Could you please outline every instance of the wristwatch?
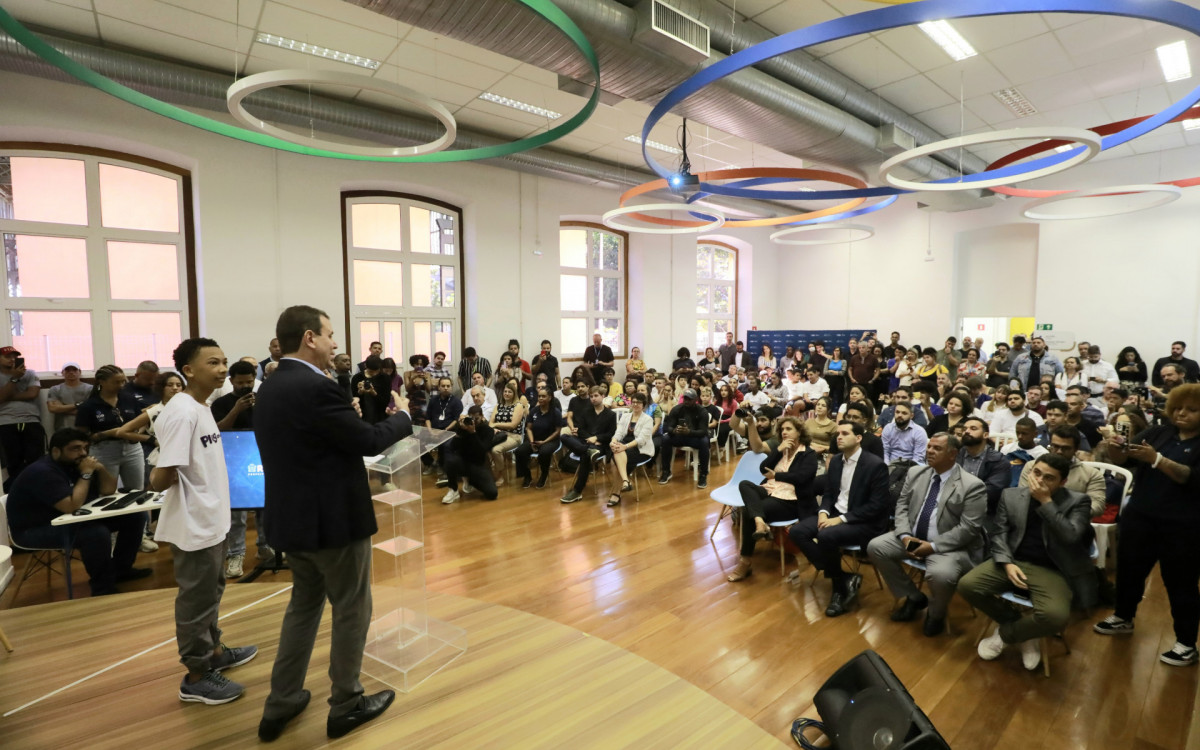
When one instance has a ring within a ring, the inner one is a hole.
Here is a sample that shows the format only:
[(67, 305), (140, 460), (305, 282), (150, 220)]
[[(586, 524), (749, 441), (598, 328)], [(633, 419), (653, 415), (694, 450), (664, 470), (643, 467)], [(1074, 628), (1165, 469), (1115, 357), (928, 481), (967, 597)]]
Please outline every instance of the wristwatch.
[(87, 472), (82, 474), (81, 474), (80, 478), (85, 480), (89, 480), (93, 477), (93, 472)]

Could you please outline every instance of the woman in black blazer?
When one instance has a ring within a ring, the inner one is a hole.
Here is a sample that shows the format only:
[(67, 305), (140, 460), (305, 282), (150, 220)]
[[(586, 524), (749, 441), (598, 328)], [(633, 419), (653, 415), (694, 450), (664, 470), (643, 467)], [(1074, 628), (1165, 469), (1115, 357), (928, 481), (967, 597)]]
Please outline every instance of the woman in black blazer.
[(778, 446), (759, 467), (765, 478), (761, 485), (745, 480), (738, 487), (744, 505), (742, 509), (740, 558), (737, 567), (726, 578), (731, 582), (741, 581), (752, 574), (751, 557), (756, 542), (771, 535), (770, 522), (800, 519), (817, 514), (817, 505), (813, 491), (813, 481), (818, 466), (817, 453), (807, 448), (809, 441), (801, 422), (793, 417), (783, 417), (777, 424)]

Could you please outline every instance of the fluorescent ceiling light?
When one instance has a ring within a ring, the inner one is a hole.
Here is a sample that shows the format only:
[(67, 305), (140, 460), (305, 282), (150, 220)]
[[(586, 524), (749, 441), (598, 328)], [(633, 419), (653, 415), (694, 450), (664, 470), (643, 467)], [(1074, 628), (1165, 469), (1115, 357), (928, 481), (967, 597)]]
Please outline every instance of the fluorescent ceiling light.
[(256, 37), (257, 42), (337, 61), (373, 70), (377, 70), (382, 65), (380, 61), (284, 37), (260, 32)]
[[(645, 142), (646, 147), (658, 150), (662, 152), (674, 155), (678, 155), (682, 154), (681, 149), (656, 141), (650, 140)], [(640, 145), (644, 142), (641, 137), (637, 135), (631, 135), (624, 138), (625, 142), (626, 141)]]
[(1017, 88), (1006, 88), (993, 92), (993, 96), (1006, 106), (1018, 117), (1025, 117), (1038, 113), (1037, 109)]
[(489, 92), (484, 92), (477, 97), (486, 101), (515, 109), (549, 119), (556, 119), (562, 117), (561, 113), (516, 100)]
[(1065, 144), (1057, 147), (1053, 150), (1057, 153), (1064, 153), (1072, 150), (1076, 146), (1073, 144)]
[(1189, 119), (1181, 121), (1182, 127), (1186, 130), (1195, 130), (1200, 129), (1200, 119)]
[(1166, 81), (1171, 82), (1191, 78), (1191, 69), (1186, 44), (1183, 40), (1160, 46), (1155, 50)]
[(949, 55), (957, 62), (977, 55), (976, 51), (946, 20), (920, 23), (919, 28), (932, 39)]

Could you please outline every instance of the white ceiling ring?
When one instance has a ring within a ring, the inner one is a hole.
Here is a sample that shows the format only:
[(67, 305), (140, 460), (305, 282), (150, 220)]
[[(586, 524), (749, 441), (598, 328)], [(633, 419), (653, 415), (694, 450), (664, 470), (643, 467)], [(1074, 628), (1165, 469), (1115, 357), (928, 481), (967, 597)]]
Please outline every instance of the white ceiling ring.
[[(893, 186), (914, 191), (949, 191), (981, 189), (1012, 184), (1056, 174), (1088, 161), (1102, 151), (1101, 135), (1082, 128), (1060, 127), (1042, 127), (1038, 128), (1015, 128), (950, 138), (908, 150), (885, 161), (879, 168), (878, 179)], [(1049, 139), (1071, 141), (1084, 148), (1076, 147), (1061, 161), (1046, 167), (987, 180), (956, 182), (919, 182), (902, 179), (891, 174), (893, 170), (915, 159), (936, 153), (990, 143), (1014, 140), (1044, 140)]]
[[(1159, 207), (1178, 200), (1182, 195), (1182, 188), (1167, 184), (1131, 184), (1077, 191), (1031, 201), (1023, 210), (1023, 217), (1035, 220), (1070, 220), (1103, 218), (1127, 214)], [(1140, 205), (1128, 205), (1101, 211), (1063, 213), (1040, 210), (1050, 205), (1071, 200), (1101, 197), (1111, 197), (1136, 194), (1159, 194), (1156, 199)]]
[[(392, 157), (415, 156), (434, 153), (447, 149), (456, 140), (457, 128), (455, 119), (447, 108), (433, 99), (410, 88), (369, 76), (342, 71), (287, 69), (255, 74), (239, 80), (230, 86), (227, 92), (227, 106), (232, 116), (247, 127), (292, 143), (355, 155), (373, 157)], [(242, 104), (243, 99), (258, 91), (281, 86), (304, 86), (309, 84), (346, 86), (391, 96), (419, 108), (436, 118), (446, 130), (442, 137), (422, 145), (386, 147), (354, 145), (307, 137), (275, 126), (251, 115)]]
[[(602, 223), (610, 228), (632, 233), (667, 235), (676, 235), (704, 233), (723, 226), (726, 221), (726, 216), (718, 210), (707, 207), (702, 208), (676, 203), (652, 203), (633, 206), (620, 207), (609, 211), (602, 215)], [(689, 211), (714, 218), (711, 222), (695, 227), (651, 227), (622, 224), (612, 220), (618, 217), (629, 214), (650, 211)]]
[[(875, 232), (874, 228), (868, 225), (855, 224), (833, 225), (818, 224), (795, 227), (780, 230), (770, 235), (770, 240), (776, 244), (798, 246), (807, 246), (837, 244), (850, 243), (864, 240), (874, 236)], [(840, 229), (861, 232), (861, 236), (853, 236), (843, 239), (831, 239), (793, 240), (783, 238), (794, 234), (821, 230), (830, 231)]]

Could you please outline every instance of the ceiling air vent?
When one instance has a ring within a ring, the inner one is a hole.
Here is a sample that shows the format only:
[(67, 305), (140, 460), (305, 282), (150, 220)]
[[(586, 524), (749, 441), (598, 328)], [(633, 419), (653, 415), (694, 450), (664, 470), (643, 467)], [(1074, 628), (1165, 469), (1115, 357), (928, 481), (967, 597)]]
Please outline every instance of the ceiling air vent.
[(915, 136), (894, 123), (885, 123), (878, 128), (877, 148), (888, 155), (895, 155), (913, 149), (916, 145)]
[(696, 64), (707, 60), (710, 54), (709, 41), (709, 28), (694, 18), (677, 10), (662, 0), (646, 0), (637, 6), (639, 20), (638, 29), (634, 36), (635, 41), (645, 46), (663, 53), (688, 64)]

